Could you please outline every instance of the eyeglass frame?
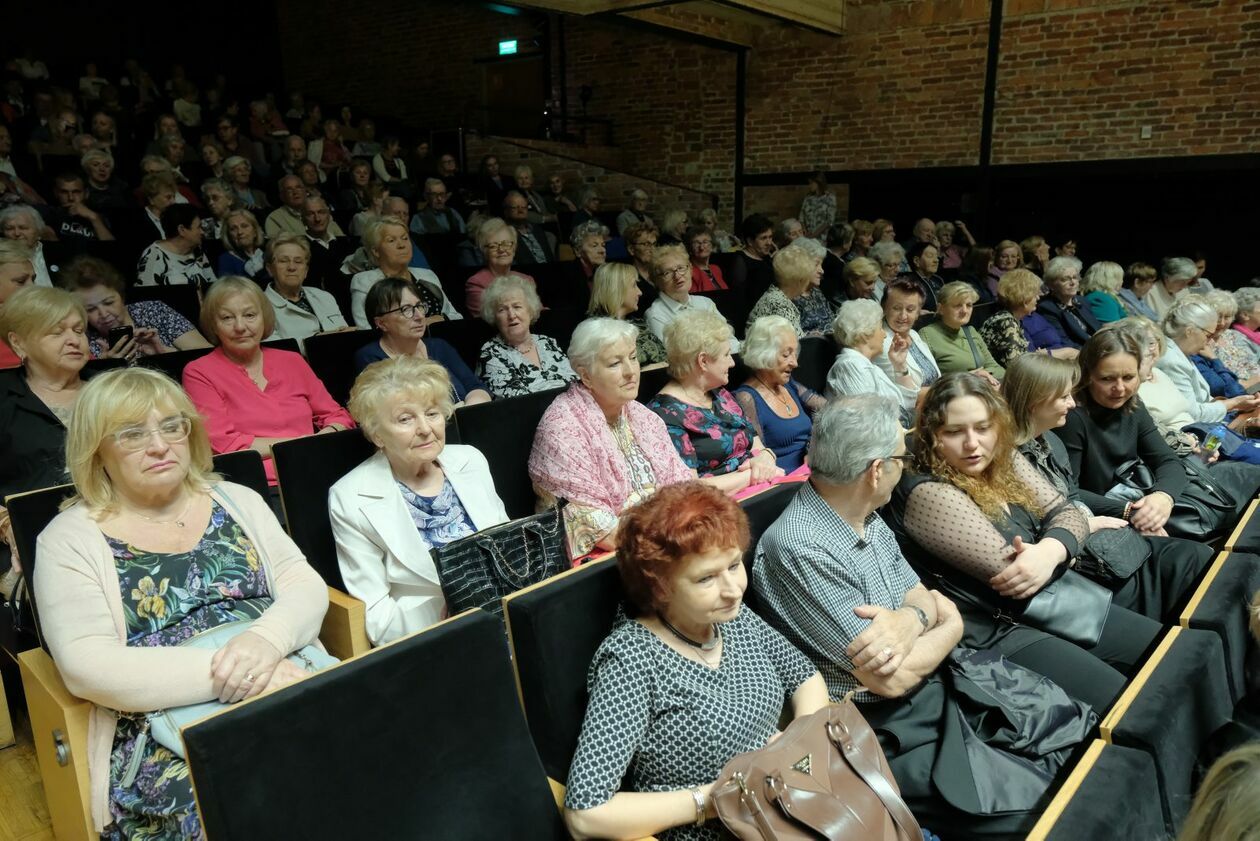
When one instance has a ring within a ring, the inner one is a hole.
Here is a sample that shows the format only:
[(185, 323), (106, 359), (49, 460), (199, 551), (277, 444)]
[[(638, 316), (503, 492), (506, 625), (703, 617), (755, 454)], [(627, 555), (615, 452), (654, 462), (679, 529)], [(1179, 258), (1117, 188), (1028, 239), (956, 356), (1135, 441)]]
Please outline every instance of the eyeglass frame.
[[(427, 311), (422, 303), (402, 305), (380, 313), (376, 317), (381, 317), (398, 312), (403, 318), (408, 320), (413, 319), (418, 311), (422, 316), (427, 316)], [(405, 311), (408, 309), (412, 309), (410, 315)]]
[[(188, 439), (192, 431), (193, 421), (183, 414), (167, 417), (157, 427), (147, 428), (142, 428), (138, 426), (131, 426), (115, 431), (112, 436), (116, 445), (125, 452), (133, 453), (142, 451), (147, 447), (155, 432), (165, 444), (176, 444)], [(163, 432), (161, 425), (176, 419), (180, 424), (182, 431), (177, 438), (169, 438)], [(137, 438), (134, 446), (124, 443), (122, 435), (131, 432), (138, 432), (143, 433), (143, 437)]]
[(656, 271), (656, 276), (661, 277), (671, 276), (672, 277), (679, 277), (684, 276), (690, 273), (691, 266), (689, 264), (672, 268), (661, 268)]

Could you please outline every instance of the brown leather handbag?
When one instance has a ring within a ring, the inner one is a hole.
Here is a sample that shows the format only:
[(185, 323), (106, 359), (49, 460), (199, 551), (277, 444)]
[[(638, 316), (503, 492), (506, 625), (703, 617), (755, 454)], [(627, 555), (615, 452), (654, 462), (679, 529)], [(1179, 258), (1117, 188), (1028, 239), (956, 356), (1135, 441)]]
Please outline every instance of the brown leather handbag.
[(717, 813), (728, 830), (744, 841), (921, 841), (921, 829), (901, 797), (875, 733), (852, 701), (852, 692), (843, 701), (792, 722), (779, 738), (762, 749), (737, 755), (726, 764), (713, 791)]

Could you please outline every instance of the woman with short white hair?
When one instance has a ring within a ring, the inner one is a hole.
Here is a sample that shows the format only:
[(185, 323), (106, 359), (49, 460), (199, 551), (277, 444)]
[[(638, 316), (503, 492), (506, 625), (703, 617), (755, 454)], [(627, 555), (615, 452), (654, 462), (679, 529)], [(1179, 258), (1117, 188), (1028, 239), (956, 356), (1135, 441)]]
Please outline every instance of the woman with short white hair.
[(841, 349), (827, 376), (827, 397), (873, 393), (894, 399), (900, 408), (904, 424), (909, 428), (911, 412), (919, 393), (919, 383), (910, 373), (907, 363), (909, 339), (895, 333), (886, 355), (893, 370), (892, 379), (873, 361), (884, 353), (885, 330), (883, 309), (877, 301), (860, 299), (844, 302), (833, 323), (834, 336)]
[(794, 379), (793, 372), (798, 366), (799, 343), (792, 323), (779, 316), (765, 316), (753, 322), (746, 335), (742, 350), (742, 359), (751, 371), (751, 376), (733, 392), (737, 402), (758, 436), (775, 453), (777, 466), (789, 473), (802, 466), (812, 431), (812, 416), (826, 404), (825, 398)]
[(1155, 365), (1164, 372), (1188, 401), (1195, 421), (1201, 423), (1218, 423), (1233, 419), (1233, 412), (1249, 412), (1260, 406), (1260, 398), (1244, 394), (1221, 400), (1214, 399), (1207, 381), (1192, 359), (1206, 347), (1210, 336), (1217, 324), (1217, 314), (1211, 306), (1195, 296), (1173, 303), (1160, 325), (1167, 339), (1163, 354)]
[(9, 206), (0, 211), (0, 235), (7, 239), (18, 241), (30, 250), (35, 285), (49, 287), (53, 285), (44, 251), (41, 235), (46, 226), (42, 216), (34, 207), (19, 204)]
[(695, 469), (701, 479), (725, 492), (735, 492), (783, 474), (777, 463), (777, 455), (764, 445), (732, 394), (725, 388), (734, 362), (730, 349), (731, 329), (718, 313), (698, 311), (683, 313), (666, 327), (665, 338), (671, 380), (646, 404), (664, 420), (675, 448), (689, 468)]
[(454, 411), (450, 375), (438, 361), (401, 356), (372, 363), (359, 374), (350, 393), (349, 411), (377, 452), (331, 486), (328, 503), (339, 566), (348, 592), (366, 603), (366, 633), (375, 646), (436, 624), (446, 614), (446, 604), (430, 551), (508, 520), (484, 455), (472, 446), (446, 445), (446, 425)]
[(577, 558), (596, 549), (616, 549), (615, 534), (621, 512), (654, 494), (658, 488), (695, 478), (695, 473), (685, 465), (674, 448), (662, 419), (636, 400), (639, 386), (639, 366), (635, 347), (638, 328), (618, 318), (590, 318), (577, 326), (568, 350), (569, 361), (579, 379), (553, 401), (539, 422), (528, 464), (529, 474), (542, 505), (554, 505), (557, 500), (567, 500), (563, 513), (570, 555)]
[[(1229, 329), (1239, 315), (1240, 309), (1239, 299), (1235, 293), (1226, 290), (1214, 289), (1203, 296), (1207, 303), (1215, 309), (1218, 315), (1217, 327), (1209, 347), (1219, 361), (1248, 388), (1260, 381), (1260, 348), (1235, 329)], [(1255, 293), (1260, 290), (1250, 289)]]
[(494, 280), (481, 298), (481, 317), (497, 329), (497, 335), (482, 346), (476, 374), (487, 386), (494, 398), (514, 397), (565, 386), (578, 379), (557, 343), (551, 337), (532, 333), (531, 328), (540, 315), (542, 306), (531, 280), (514, 273)]
[(471, 276), (465, 284), (465, 306), (469, 316), (474, 318), (482, 316), (482, 298), (489, 286), (497, 280), (511, 275), (524, 279), (532, 285), (535, 281), (530, 276), (512, 269), (518, 242), (518, 231), (499, 217), (492, 217), (479, 226), (476, 233), (476, 242), (484, 257), (486, 267)]
[(1108, 261), (1100, 261), (1091, 265), (1085, 273), (1080, 286), (1083, 302), (1100, 325), (1124, 319), (1127, 313), (1119, 297), (1124, 277), (1124, 270), (1119, 264)]
[(1235, 323), (1231, 329), (1239, 332), (1260, 350), (1260, 288), (1254, 287), (1245, 287), (1234, 292), (1238, 307)]
[[(896, 242), (881, 241), (875, 243), (867, 250), (866, 257), (874, 261), (879, 267), (879, 278), (874, 289), (873, 294), (877, 300), (882, 297), (883, 289), (900, 274), (909, 271), (905, 250)], [(936, 301), (929, 297), (924, 302), (928, 310), (934, 310)]]

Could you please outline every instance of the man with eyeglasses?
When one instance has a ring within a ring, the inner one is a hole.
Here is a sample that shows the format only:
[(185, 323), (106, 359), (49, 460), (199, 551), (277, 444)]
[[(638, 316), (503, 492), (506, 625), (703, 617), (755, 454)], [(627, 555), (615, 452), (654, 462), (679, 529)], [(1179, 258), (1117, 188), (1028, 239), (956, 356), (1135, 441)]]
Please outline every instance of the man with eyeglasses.
[[(1087, 709), (1040, 676), (988, 653), (957, 648), (965, 626), (951, 600), (923, 585), (900, 551), (892, 531), (877, 512), (890, 499), (909, 458), (895, 400), (870, 394), (835, 397), (815, 418), (809, 450), (811, 477), (759, 541), (751, 575), (760, 615), (816, 664), (834, 702), (851, 695), (879, 737), (904, 800), (923, 826), (948, 837), (1023, 837), (1037, 816), (1036, 805), (1075, 743), (1083, 739), (1095, 720)], [(1026, 734), (1038, 747), (1010, 755), (998, 729), (979, 726), (992, 707), (1015, 708), (1017, 700), (1046, 706), (1037, 712), (1065, 724), (1053, 742), (1035, 733)], [(957, 662), (970, 658), (1014, 681), (1014, 690), (963, 671)], [(959, 704), (960, 692), (966, 692), (968, 704)]]
[(413, 216), (410, 222), (410, 230), (416, 235), (439, 234), (466, 234), (466, 224), (459, 212), (447, 205), (450, 195), (446, 182), (440, 178), (428, 178), (424, 185), (424, 194), (427, 205)]
[(518, 238), (514, 265), (523, 266), (555, 262), (554, 247), (542, 225), (530, 224), (529, 217), (530, 210), (528, 201), (522, 193), (516, 190), (508, 192), (502, 202), (503, 219), (516, 230)]

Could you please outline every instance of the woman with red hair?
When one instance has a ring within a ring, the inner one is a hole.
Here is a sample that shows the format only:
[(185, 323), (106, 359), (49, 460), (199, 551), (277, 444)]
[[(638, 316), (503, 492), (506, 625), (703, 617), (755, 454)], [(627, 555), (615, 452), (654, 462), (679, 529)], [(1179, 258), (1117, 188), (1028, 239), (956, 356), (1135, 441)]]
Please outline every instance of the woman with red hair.
[[(575, 838), (624, 838), (656, 835), (663, 841), (730, 838), (717, 822), (705, 823), (716, 814), (709, 794), (724, 764), (737, 754), (762, 747), (775, 735), (785, 702), (790, 702), (794, 718), (811, 713), (828, 704), (827, 686), (813, 664), (783, 637), (741, 604), (748, 577), (742, 560), (750, 540), (748, 521), (740, 507), (718, 490), (696, 481), (668, 486), (622, 515), (617, 538), (619, 569), (628, 601), (593, 660), (588, 677), (589, 701), (566, 792), (565, 819)], [(618, 791), (625, 777), (628, 790)]]

